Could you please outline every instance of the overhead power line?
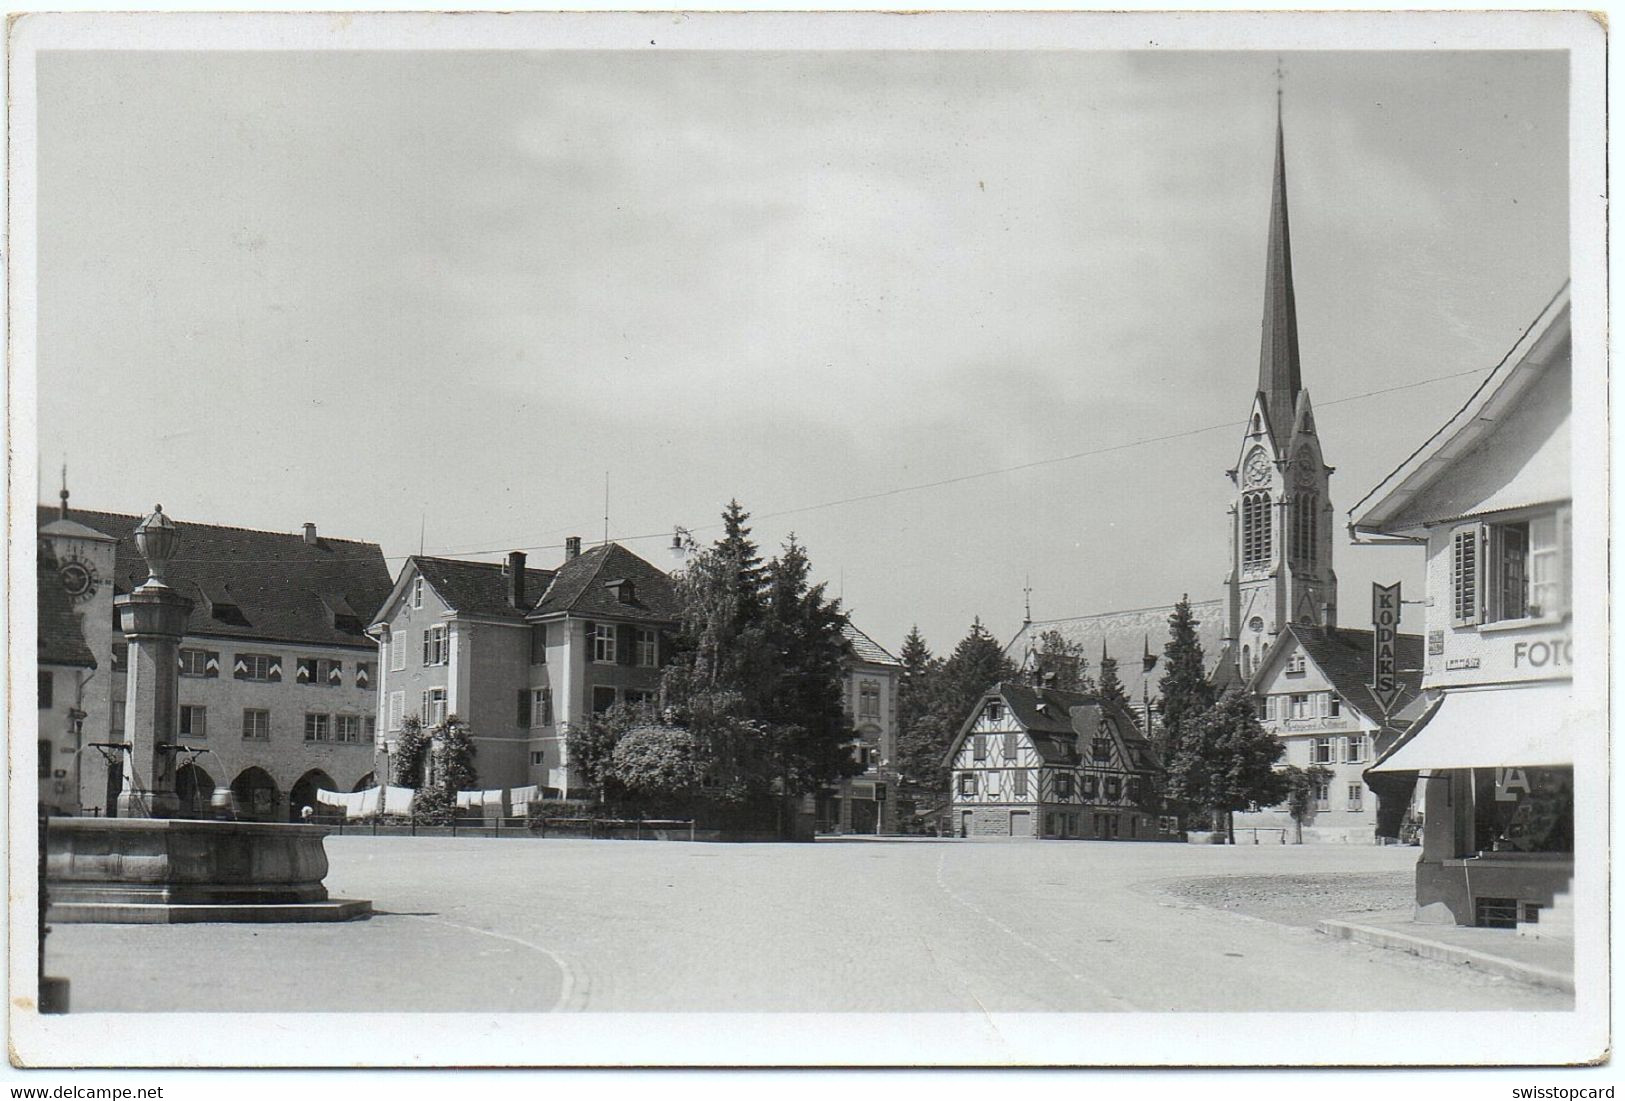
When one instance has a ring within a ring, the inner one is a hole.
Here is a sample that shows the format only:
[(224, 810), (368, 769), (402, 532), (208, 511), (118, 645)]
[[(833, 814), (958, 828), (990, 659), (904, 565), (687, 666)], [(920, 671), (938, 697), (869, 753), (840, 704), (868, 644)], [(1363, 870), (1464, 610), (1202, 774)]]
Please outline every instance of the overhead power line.
[[(752, 515), (756, 522), (899, 496), (1078, 460), (1245, 426), (1244, 419), (1220, 422), (1041, 459), (795, 507)], [(1435, 376), (1398, 385), (1370, 390), (1319, 403), (1320, 409), (1493, 371), (1494, 367), (1472, 369)], [(516, 550), (526, 552), (565, 549), (563, 542), (518, 547), (508, 544), (481, 549), (465, 549), (450, 553), (469, 555), (496, 554)], [(623, 543), (671, 538), (672, 530), (668, 528), (657, 532), (608, 536), (605, 541)], [(284, 559), (194, 558), (179, 556), (171, 561), (199, 563), (203, 562), (274, 563)], [(691, 532), (722, 528), (721, 520), (683, 528)], [(385, 561), (404, 561), (413, 555), (384, 555)], [(370, 560), (372, 556), (346, 556), (332, 560)]]

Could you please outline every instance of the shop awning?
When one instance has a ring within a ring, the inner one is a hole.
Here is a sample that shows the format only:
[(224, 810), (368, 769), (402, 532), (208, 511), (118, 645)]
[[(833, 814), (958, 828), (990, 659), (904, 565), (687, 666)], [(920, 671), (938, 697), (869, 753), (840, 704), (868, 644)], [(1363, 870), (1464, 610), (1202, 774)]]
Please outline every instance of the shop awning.
[(1567, 682), (1551, 682), (1515, 687), (1449, 690), (1394, 747), (1371, 767), (1370, 773), (1492, 767), (1573, 765), (1574, 759), (1573, 741), (1569, 720), (1571, 685)]

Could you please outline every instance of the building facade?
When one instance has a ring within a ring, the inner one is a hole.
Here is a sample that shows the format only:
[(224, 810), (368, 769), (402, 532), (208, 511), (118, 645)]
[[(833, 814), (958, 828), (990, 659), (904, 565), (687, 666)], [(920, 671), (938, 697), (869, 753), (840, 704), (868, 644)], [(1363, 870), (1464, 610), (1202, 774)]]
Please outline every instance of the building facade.
[[(169, 569), (169, 584), (193, 603), (181, 647), (177, 785), (184, 813), (206, 814), (215, 788), (229, 786), (234, 813), (248, 819), (287, 820), (314, 800), (317, 787), (346, 791), (369, 780), (373, 767), (375, 647), (362, 630), (388, 589), (388, 572), (377, 544), (320, 537), (313, 524), (293, 535), (180, 522), (181, 549)], [(68, 509), (65, 495), (60, 508), (41, 508), (38, 519), (42, 587), (53, 573), (55, 587), (65, 596), (96, 666), (71, 687), (55, 665), (41, 665), (41, 703), (50, 672), (52, 701), (73, 696), (74, 728), (42, 712), (40, 739), (53, 741), (52, 778), (42, 791), (62, 813), (112, 814), (121, 785), (127, 647), (116, 623), (113, 600), (145, 580), (146, 570), (133, 539), (139, 516)]]
[(1542, 926), (1573, 919), (1565, 903), (1573, 873), (1574, 831), (1573, 794), (1576, 738), (1601, 740), (1603, 726), (1579, 726), (1571, 705), (1574, 650), (1570, 422), (1572, 357), (1567, 286), (1462, 409), (1356, 509), (1352, 527), (1358, 535), (1426, 546), (1428, 602), (1424, 686), (1435, 697), (1421, 719), (1373, 766), (1373, 773), (1421, 776), (1424, 788), (1423, 846), (1416, 870), (1416, 920), (1497, 927)]
[(871, 834), (898, 833), (899, 806), (895, 768), (897, 744), (897, 702), (903, 664), (858, 628), (849, 623), (843, 628), (848, 650), (842, 687), (856, 737), (852, 750), (865, 771), (828, 789), (816, 797), (816, 827), (820, 832)]
[(678, 615), (676, 596), (667, 574), (615, 543), (582, 551), (579, 538), (569, 539), (564, 562), (554, 570), (527, 568), (525, 554), (514, 551), (504, 563), (490, 563), (418, 556), (408, 560), (368, 630), (377, 644), (376, 706), (382, 718), (379, 745), (381, 763), (393, 755), (405, 718), (412, 715), (429, 726), (454, 715), (467, 722), (474, 742), (479, 783), (486, 788), (536, 785), (550, 799), (586, 795), (569, 758), (569, 732), (614, 705), (655, 699)]
[(1281, 765), (1307, 770), (1316, 765), (1328, 774), (1315, 785), (1305, 822), (1294, 822), (1286, 805), (1235, 814), (1235, 829), (1281, 831), (1282, 838), (1296, 841), (1371, 844), (1379, 841), (1377, 795), (1364, 776), (1371, 763), (1399, 737), (1406, 724), (1401, 718), (1420, 698), (1422, 670), (1422, 636), (1401, 634), (1396, 645), (1400, 694), (1386, 711), (1370, 691), (1374, 645), (1372, 632), (1343, 628), (1321, 628), (1287, 625), (1246, 686), (1256, 700), (1261, 724), (1285, 744)]
[(1149, 741), (1140, 735), (1127, 710), (1106, 705), (1082, 694), (1007, 682), (992, 687), (969, 717), (944, 759), (951, 772), (951, 817), (953, 833), (961, 837), (1036, 839), (1162, 840), (1178, 838), (1177, 826), (1161, 815), (1164, 770)]

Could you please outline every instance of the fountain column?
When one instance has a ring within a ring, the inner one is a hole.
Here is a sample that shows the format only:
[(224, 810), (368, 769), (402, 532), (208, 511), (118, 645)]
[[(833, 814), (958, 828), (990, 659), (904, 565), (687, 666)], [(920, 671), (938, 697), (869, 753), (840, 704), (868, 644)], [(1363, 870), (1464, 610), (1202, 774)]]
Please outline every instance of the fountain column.
[(118, 799), (118, 816), (126, 818), (174, 818), (180, 808), (175, 786), (175, 762), (179, 715), (179, 649), (193, 602), (172, 589), (164, 579), (165, 570), (179, 545), (179, 531), (160, 506), (137, 527), (134, 541), (147, 564), (150, 577), (131, 593), (113, 601), (129, 648), (126, 690), (126, 715), (123, 789)]

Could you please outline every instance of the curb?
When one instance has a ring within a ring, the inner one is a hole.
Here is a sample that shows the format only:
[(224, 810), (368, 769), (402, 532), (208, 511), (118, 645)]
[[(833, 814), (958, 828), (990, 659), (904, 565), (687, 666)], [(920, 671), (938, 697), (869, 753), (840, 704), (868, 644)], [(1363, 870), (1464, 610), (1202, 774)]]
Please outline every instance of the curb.
[(1321, 920), (1316, 927), (1319, 932), (1333, 938), (1393, 949), (1444, 962), (1471, 966), (1479, 970), (1539, 986), (1556, 989), (1572, 994), (1576, 991), (1572, 972), (1561, 972), (1393, 930), (1334, 920)]

